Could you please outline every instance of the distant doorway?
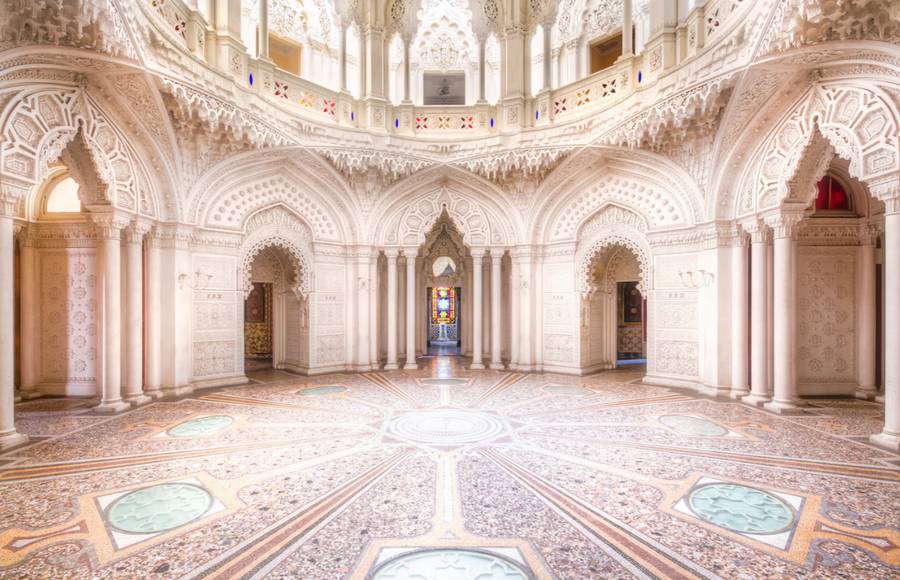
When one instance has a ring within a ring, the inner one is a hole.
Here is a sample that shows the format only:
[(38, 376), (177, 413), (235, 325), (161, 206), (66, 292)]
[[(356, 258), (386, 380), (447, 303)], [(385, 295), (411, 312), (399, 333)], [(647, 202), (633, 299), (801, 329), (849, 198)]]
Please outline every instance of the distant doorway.
[(460, 300), (461, 288), (450, 286), (449, 287), (437, 286), (427, 288), (426, 303), (428, 307), (427, 317), (428, 323), (428, 355), (448, 355), (452, 356), (461, 354), (461, 339)]
[(645, 303), (636, 281), (617, 282), (617, 305), (618, 315), (617, 338), (617, 364), (645, 363), (645, 334), (644, 319)]
[(273, 284), (266, 282), (253, 282), (251, 292), (245, 301), (244, 322), (245, 371), (249, 371), (272, 368), (273, 344)]

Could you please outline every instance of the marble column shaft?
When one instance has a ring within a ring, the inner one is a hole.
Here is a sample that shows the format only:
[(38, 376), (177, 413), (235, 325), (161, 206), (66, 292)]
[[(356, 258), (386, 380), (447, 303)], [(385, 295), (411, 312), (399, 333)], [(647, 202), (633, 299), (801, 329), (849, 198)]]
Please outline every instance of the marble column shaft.
[(732, 398), (739, 398), (749, 394), (748, 382), (749, 378), (749, 363), (748, 359), (749, 351), (748, 338), (749, 310), (748, 265), (748, 248), (743, 238), (733, 247), (732, 258), (732, 305), (733, 311), (731, 316), (732, 324), (732, 371), (731, 390), (730, 394)]
[(501, 299), (502, 281), (502, 263), (503, 251), (500, 247), (491, 250), (491, 359), (490, 368), (500, 370), (505, 369), (501, 359), (502, 351), (501, 337), (502, 313)]
[(125, 325), (126, 364), (124, 380), (123, 399), (134, 405), (139, 405), (152, 400), (143, 393), (143, 278), (143, 237), (149, 228), (143, 224), (136, 223), (125, 233), (126, 245), (126, 296)]
[(884, 233), (884, 277), (885, 281), (884, 304), (884, 318), (885, 336), (884, 343), (885, 361), (884, 384), (884, 404), (885, 422), (882, 432), (871, 437), (873, 443), (896, 452), (900, 452), (900, 355), (900, 299), (900, 196), (886, 200), (886, 207)]
[(14, 373), (15, 356), (14, 337), (14, 280), (13, 276), (14, 240), (13, 204), (0, 199), (0, 450), (27, 442), (27, 436), (18, 433), (15, 428), (14, 409), (15, 396)]
[(774, 338), (774, 387), (773, 399), (765, 405), (766, 409), (777, 412), (782, 412), (797, 408), (800, 404), (797, 394), (796, 370), (796, 244), (794, 239), (797, 217), (780, 217), (774, 227), (775, 234), (774, 245)]
[(127, 409), (131, 406), (122, 400), (121, 390), (122, 380), (122, 366), (121, 349), (122, 345), (121, 322), (121, 250), (120, 231), (128, 222), (113, 215), (94, 215), (94, 219), (98, 227), (100, 240), (99, 246), (101, 258), (100, 282), (99, 287), (101, 309), (103, 377), (101, 383), (101, 400), (95, 411), (113, 414)]
[(406, 360), (404, 368), (412, 370), (417, 368), (416, 359), (416, 315), (416, 254), (415, 250), (406, 250), (404, 253), (406, 257)]
[(387, 292), (388, 296), (387, 321), (387, 359), (384, 370), (394, 370), (398, 369), (398, 280), (397, 262), (399, 253), (397, 249), (386, 249), (385, 253), (387, 260)]
[(765, 225), (759, 224), (751, 233), (751, 283), (752, 287), (750, 299), (751, 341), (751, 369), (750, 380), (751, 394), (741, 400), (753, 404), (760, 404), (769, 400), (769, 363), (768, 359), (769, 345), (768, 315), (769, 275), (768, 257), (769, 253), (769, 233)]
[(484, 369), (483, 360), (483, 317), (484, 313), (483, 304), (483, 287), (482, 276), (483, 258), (484, 250), (473, 250), (472, 255), (473, 277), (472, 275), (473, 298), (473, 314), (472, 319), (473, 341), (471, 369)]

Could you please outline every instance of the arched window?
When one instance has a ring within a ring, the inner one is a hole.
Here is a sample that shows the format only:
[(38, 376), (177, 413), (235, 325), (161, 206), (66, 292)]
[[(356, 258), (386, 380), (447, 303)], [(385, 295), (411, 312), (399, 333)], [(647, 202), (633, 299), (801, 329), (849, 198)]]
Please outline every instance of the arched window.
[(826, 175), (817, 184), (817, 193), (815, 201), (815, 211), (841, 210), (848, 211), (851, 209), (849, 195), (842, 183), (830, 175)]
[(76, 181), (70, 177), (66, 177), (55, 184), (46, 198), (46, 213), (81, 213), (81, 204), (78, 194), (79, 187)]

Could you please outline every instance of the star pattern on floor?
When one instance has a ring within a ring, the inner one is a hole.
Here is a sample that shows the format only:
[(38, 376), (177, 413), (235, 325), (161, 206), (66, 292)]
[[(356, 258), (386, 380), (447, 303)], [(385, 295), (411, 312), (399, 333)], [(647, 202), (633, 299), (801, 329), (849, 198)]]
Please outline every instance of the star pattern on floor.
[(114, 417), (96, 416), (78, 399), (38, 399), (16, 405), (19, 426), (37, 441), (0, 456), (0, 575), (61, 578), (95, 576), (218, 578), (430, 578), (453, 573), (455, 578), (712, 578), (782, 576), (893, 578), (900, 574), (900, 458), (862, 442), (883, 423), (880, 405), (863, 401), (816, 399), (802, 415), (783, 417), (740, 404), (642, 384), (639, 368), (581, 377), (467, 370), (445, 359), (417, 370), (301, 377), (280, 371), (254, 371), (251, 384), (159, 401)]

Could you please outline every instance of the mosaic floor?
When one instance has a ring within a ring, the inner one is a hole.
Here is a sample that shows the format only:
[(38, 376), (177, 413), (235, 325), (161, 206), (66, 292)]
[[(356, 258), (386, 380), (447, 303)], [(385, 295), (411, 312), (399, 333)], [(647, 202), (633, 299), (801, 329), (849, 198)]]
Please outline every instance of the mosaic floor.
[(883, 418), (879, 404), (847, 400), (815, 400), (802, 416), (777, 416), (741, 405), (639, 384), (640, 368), (580, 377), (464, 370), (452, 359), (435, 357), (418, 370), (306, 378), (271, 370), (253, 372), (253, 384), (151, 404), (115, 417), (92, 415), (89, 400), (39, 399), (16, 405), (20, 428), (35, 439), (32, 444), (0, 456), (0, 578), (240, 578), (482, 580), (545, 578), (898, 578), (900, 566), (900, 458), (864, 444), (867, 435), (879, 431)]

